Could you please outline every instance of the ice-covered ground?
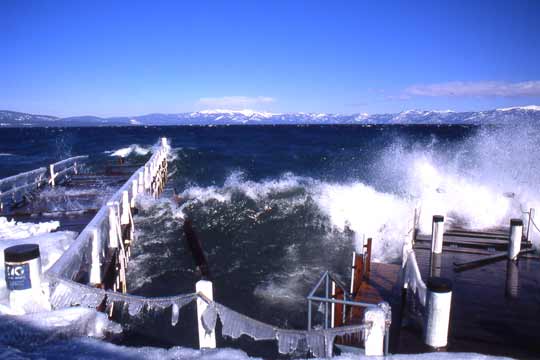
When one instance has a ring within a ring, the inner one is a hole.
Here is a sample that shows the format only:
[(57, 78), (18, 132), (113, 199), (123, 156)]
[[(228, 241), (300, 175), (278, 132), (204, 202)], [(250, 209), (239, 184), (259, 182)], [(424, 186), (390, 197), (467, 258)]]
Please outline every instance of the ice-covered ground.
[[(130, 347), (117, 345), (98, 339), (86, 337), (80, 337), (67, 340), (58, 340), (27, 350), (14, 346), (7, 347), (0, 351), (0, 357), (14, 359), (41, 359), (45, 358), (66, 359), (80, 358), (89, 359), (113, 359), (117, 360), (128, 359), (158, 359), (209, 360), (243, 360), (260, 359), (249, 357), (244, 351), (228, 348), (209, 350), (200, 350), (178, 347), (167, 349), (148, 347)], [(439, 359), (444, 360), (448, 359), (457, 360), (499, 360), (510, 359), (503, 357), (495, 357), (471, 353), (425, 353), (427, 354), (393, 355), (385, 357), (368, 357), (355, 354), (346, 354), (332, 358), (338, 360), (358, 360), (362, 359), (379, 360), (410, 360), (415, 359), (424, 360)]]
[(58, 221), (54, 221), (38, 223), (30, 223), (16, 222), (15, 220), (11, 220), (11, 221), (4, 217), (0, 217), (0, 240), (7, 240), (22, 239), (27, 238), (31, 236), (38, 235), (51, 232), (57, 229), (60, 225)]
[(9, 221), (4, 217), (0, 217), (0, 272), (3, 276), (0, 276), (0, 314), (10, 312), (8, 304), (8, 293), (5, 282), (4, 271), (4, 250), (9, 247), (27, 243), (39, 245), (43, 271), (47, 270), (53, 265), (76, 238), (77, 233), (70, 231), (51, 232), (59, 227), (59, 223), (55, 221), (39, 223), (26, 223), (13, 221)]

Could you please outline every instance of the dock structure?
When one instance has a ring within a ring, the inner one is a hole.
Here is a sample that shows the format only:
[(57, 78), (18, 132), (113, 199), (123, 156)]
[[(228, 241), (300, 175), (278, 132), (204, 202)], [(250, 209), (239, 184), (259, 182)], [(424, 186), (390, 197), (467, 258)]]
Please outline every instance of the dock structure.
[[(213, 293), (212, 281), (204, 279), (195, 284), (193, 293), (157, 298), (149, 298), (127, 294), (126, 274), (135, 227), (133, 216), (137, 198), (144, 194), (157, 197), (163, 192), (168, 173), (167, 157), (170, 148), (166, 139), (162, 137), (148, 161), (141, 166), (127, 163), (111, 166), (100, 176), (81, 172), (81, 165), (87, 158), (83, 156), (67, 159), (46, 167), (0, 180), (0, 199), (3, 214), (16, 219), (35, 219), (44, 216), (40, 195), (50, 189), (113, 188), (98, 207), (87, 212), (61, 212), (56, 215), (64, 229), (76, 229), (80, 231), (75, 241), (43, 277), (48, 283), (50, 294), (45, 294), (52, 310), (73, 306), (83, 306), (105, 311), (112, 316), (117, 306), (119, 311), (134, 316), (146, 311), (170, 309), (172, 327), (178, 324), (180, 308), (196, 300), (199, 348), (216, 348), (216, 321), (220, 319), (222, 335), (236, 339), (245, 334), (255, 340), (276, 340), (280, 354), (309, 353), (317, 357), (332, 357), (336, 349), (361, 352), (366, 355), (381, 356), (391, 353), (414, 353), (440, 350), (473, 352), (533, 358), (540, 353), (538, 315), (540, 311), (539, 284), (540, 259), (533, 251), (529, 236), (531, 226), (535, 226), (532, 210), (526, 213), (527, 230), (522, 219), (512, 219), (508, 228), (478, 231), (455, 228), (445, 229), (444, 216), (433, 215), (432, 234), (418, 234), (417, 210), (410, 229), (404, 237), (402, 262), (394, 264), (371, 262), (373, 240), (369, 239), (353, 254), (349, 286), (335, 274), (325, 271), (307, 298), (308, 310), (307, 329), (299, 330), (279, 328), (250, 318), (219, 303)], [(188, 234), (193, 232), (188, 222), (184, 229)], [(78, 197), (93, 197), (79, 193)]]
[[(540, 272), (540, 259), (533, 249), (528, 237), (531, 232), (529, 227), (534, 226), (533, 209), (524, 213), (526, 219), (509, 219), (509, 227), (480, 231), (472, 231), (457, 227), (444, 229), (444, 217), (433, 215), (432, 235), (418, 234), (415, 226), (404, 246), (402, 285), (403, 292), (400, 305), (400, 326), (396, 332), (395, 351), (411, 353), (438, 350), (465, 352), (469, 351), (523, 358), (536, 358), (540, 352), (540, 345), (537, 340), (540, 329), (537, 317), (540, 312), (540, 284), (537, 277)], [(525, 221), (528, 228), (522, 227)]]
[[(144, 193), (157, 197), (163, 191), (167, 177), (167, 158), (169, 147), (166, 139), (162, 138), (156, 146), (150, 159), (145, 164), (106, 164), (100, 173), (91, 173), (84, 171), (88, 156), (80, 156), (72, 157), (38, 169), (0, 180), (0, 200), (2, 205), (0, 215), (19, 221), (57, 220), (60, 224), (59, 230), (70, 230), (80, 232), (74, 244), (82, 244), (84, 237), (92, 240), (89, 248), (79, 248), (72, 246), (67, 252), (72, 252), (71, 256), (63, 256), (63, 260), (69, 258), (73, 266), (63, 269), (61, 276), (70, 278), (78, 282), (91, 284), (98, 287), (127, 292), (126, 270), (134, 235), (133, 211), (136, 198)], [(83, 205), (78, 208), (70, 207), (58, 210), (53, 206), (61, 201)], [(81, 257), (86, 259), (84, 266), (80, 263)], [(60, 266), (50, 269), (52, 275)], [(56, 265), (64, 262), (60, 259)]]

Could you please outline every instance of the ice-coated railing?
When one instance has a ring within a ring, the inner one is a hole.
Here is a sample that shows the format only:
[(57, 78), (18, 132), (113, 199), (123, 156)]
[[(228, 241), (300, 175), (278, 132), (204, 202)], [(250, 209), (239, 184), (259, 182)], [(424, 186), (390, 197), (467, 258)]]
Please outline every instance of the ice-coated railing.
[(48, 181), (51, 186), (55, 186), (63, 181), (71, 174), (77, 174), (79, 170), (79, 165), (88, 159), (87, 154), (82, 156), (77, 156), (66, 159), (49, 165), (49, 177)]
[[(109, 311), (113, 306), (119, 308), (121, 312), (130, 316), (137, 316), (142, 313), (171, 308), (171, 326), (176, 326), (179, 321), (180, 310), (185, 306), (195, 300), (204, 302), (204, 311), (198, 312), (199, 319), (204, 335), (215, 334), (217, 318), (222, 323), (222, 335), (230, 338), (237, 339), (242, 335), (246, 335), (257, 341), (262, 340), (276, 340), (278, 344), (278, 351), (282, 354), (291, 354), (299, 351), (310, 352), (317, 357), (331, 357), (335, 338), (339, 336), (347, 338), (355, 337), (359, 340), (366, 338), (373, 329), (373, 324), (369, 322), (329, 329), (301, 330), (284, 329), (264, 323), (244, 315), (210, 299), (201, 292), (166, 297), (150, 298), (109, 291), (80, 284), (70, 280), (56, 279), (51, 284), (52, 289), (50, 300), (54, 309), (60, 309), (73, 306), (80, 306), (92, 308), (103, 306)], [(215, 347), (215, 339), (213, 345), (208, 347)]]
[[(133, 238), (134, 225), (131, 210), (140, 194), (145, 193), (157, 196), (162, 191), (167, 175), (167, 156), (170, 148), (165, 138), (155, 148), (151, 158), (143, 167), (139, 168), (96, 214), (70, 247), (46, 274), (50, 287), (50, 302), (54, 310), (74, 306), (104, 309), (108, 312), (117, 307), (123, 312), (135, 317), (144, 312), (171, 308), (171, 326), (176, 326), (179, 320), (179, 309), (197, 299), (197, 316), (199, 320), (199, 335), (203, 334), (204, 339), (199, 339), (201, 347), (215, 347), (215, 329), (218, 318), (222, 325), (222, 335), (236, 339), (245, 334), (255, 340), (276, 340), (281, 354), (289, 354), (301, 351), (309, 352), (318, 357), (332, 357), (334, 340), (338, 336), (347, 338), (356, 337), (358, 341), (368, 338), (374, 330), (373, 321), (330, 329), (318, 329), (302, 330), (282, 329), (256, 320), (233, 310), (213, 300), (210, 281), (202, 280), (197, 283), (196, 292), (166, 297), (151, 298), (125, 294), (125, 268), (129, 255), (129, 244)], [(116, 272), (117, 276), (111, 287), (107, 285), (107, 270), (105, 266), (112, 256), (116, 256), (117, 262)], [(213, 342), (207, 342), (208, 337), (214, 338)], [(207, 290), (210, 283), (210, 294)]]
[(47, 170), (45, 167), (19, 174), (6, 178), (0, 180), (0, 210), (4, 204), (15, 203), (21, 202), (25, 195), (47, 183)]
[(421, 276), (421, 275), (413, 248), (420, 217), (420, 211), (415, 207), (414, 215), (411, 227), (405, 237), (403, 248), (402, 263), (403, 288), (410, 289), (414, 295), (417, 295), (419, 302), (424, 308), (426, 304), (426, 297), (427, 287)]
[(157, 197), (163, 189), (167, 174), (167, 158), (170, 148), (166, 138), (162, 138), (154, 148), (151, 158), (129, 178), (127, 182), (114, 193), (104, 206), (102, 206), (91, 221), (83, 230), (68, 249), (48, 271), (47, 276), (52, 279), (66, 279), (94, 285), (102, 285), (110, 274), (109, 266), (116, 266), (117, 277), (114, 281), (113, 290), (120, 289), (125, 292), (125, 271), (129, 257), (129, 245), (133, 240), (134, 227), (131, 209), (135, 206), (135, 200), (139, 195), (146, 193)]
[(53, 186), (64, 181), (72, 174), (76, 174), (79, 170), (80, 164), (86, 160), (89, 156), (75, 156), (49, 165), (48, 169), (44, 167), (33, 170), (2, 179), (0, 179), (0, 211), (5, 205), (12, 204), (17, 204), (23, 201), (25, 197), (45, 184), (49, 184)]

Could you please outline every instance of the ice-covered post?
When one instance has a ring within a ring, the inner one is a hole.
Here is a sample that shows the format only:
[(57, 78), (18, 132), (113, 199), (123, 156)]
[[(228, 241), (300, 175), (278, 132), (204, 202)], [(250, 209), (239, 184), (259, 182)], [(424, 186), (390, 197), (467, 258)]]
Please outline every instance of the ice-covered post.
[(517, 260), (520, 250), (522, 238), (523, 230), (523, 223), (521, 219), (510, 219), (510, 236), (508, 250), (508, 258), (511, 260)]
[(90, 284), (95, 285), (101, 285), (101, 272), (100, 253), (100, 249), (101, 245), (100, 240), (98, 236), (98, 229), (92, 229), (91, 238), (91, 253), (90, 276)]
[(135, 207), (135, 202), (138, 192), (138, 181), (136, 178), (132, 183), (132, 193), (130, 206), (133, 208)]
[[(197, 308), (198, 329), (199, 341), (199, 349), (208, 348), (216, 348), (215, 328), (208, 332), (205, 328), (202, 321), (202, 315), (209, 305), (202, 299), (198, 297), (196, 302)], [(204, 296), (207, 300), (213, 301), (213, 286), (211, 281), (205, 280), (201, 280), (196, 283), (196, 292)]]
[(50, 180), (50, 185), (53, 187), (55, 187), (55, 178), (56, 176), (54, 172), (54, 164), (50, 164), (49, 166)]
[(367, 309), (366, 310), (364, 316), (365, 323), (371, 323), (371, 328), (367, 331), (367, 335), (364, 342), (365, 354), (367, 356), (384, 356), (384, 341), (386, 329), (386, 315), (384, 310), (380, 307), (372, 307)]
[(121, 240), (121, 234), (118, 233), (118, 226), (117, 228), (118, 219), (116, 213), (116, 202), (107, 202), (108, 210), (109, 233), (109, 248), (118, 248), (119, 244)]
[(442, 253), (443, 242), (444, 228), (444, 217), (440, 215), (434, 215), (432, 225), (432, 245), (431, 249), (432, 253), (438, 254)]
[(430, 264), (430, 276), (436, 277), (440, 277), (441, 276), (442, 258), (442, 254), (431, 253)]
[(151, 166), (147, 165), (145, 166), (144, 167), (144, 175), (143, 173), (144, 179), (144, 190), (149, 190), (151, 187), (151, 176), (150, 167)]
[(424, 340), (425, 344), (434, 348), (438, 348), (445, 347), (447, 344), (450, 316), (452, 292), (452, 282), (447, 279), (439, 277), (429, 277), (427, 284), (426, 315), (425, 335)]
[(535, 210), (534, 208), (530, 208), (529, 213), (528, 223), (527, 228), (526, 238), (528, 242), (531, 242), (530, 235), (531, 234), (530, 231), (531, 222), (534, 217)]
[(130, 219), (129, 215), (130, 209), (129, 195), (127, 190), (122, 191), (121, 213), (121, 225), (125, 225), (129, 224)]
[(143, 193), (144, 191), (144, 173), (143, 171), (139, 171), (138, 176), (138, 188), (137, 192), (139, 193)]
[(506, 295), (512, 298), (517, 299), (519, 295), (519, 272), (518, 263), (513, 261), (507, 261), (506, 287)]
[(41, 276), (42, 270), (39, 246), (36, 244), (23, 244), (9, 247), (4, 250), (5, 274), (6, 285), (9, 291), (9, 299), (11, 307), (17, 307), (29, 312), (33, 312), (37, 305), (39, 310), (43, 305), (41, 287)]

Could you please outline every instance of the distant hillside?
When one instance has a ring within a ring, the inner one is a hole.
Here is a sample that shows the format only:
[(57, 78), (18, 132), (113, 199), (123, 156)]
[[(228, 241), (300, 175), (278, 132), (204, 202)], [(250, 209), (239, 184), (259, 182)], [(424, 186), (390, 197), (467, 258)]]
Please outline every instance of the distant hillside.
[(131, 117), (119, 117), (103, 118), (92, 116), (86, 116), (59, 118), (52, 116), (28, 114), (10, 111), (0, 111), (0, 127), (37, 127), (110, 126), (173, 125), (287, 125), (310, 124), (468, 124), (472, 125), (483, 124), (510, 124), (518, 122), (536, 123), (540, 121), (540, 106), (528, 106), (473, 112), (434, 111), (409, 110), (395, 114), (353, 114), (349, 115), (320, 113), (288, 113), (278, 114), (245, 110), (208, 110), (196, 112), (175, 114), (153, 114)]

